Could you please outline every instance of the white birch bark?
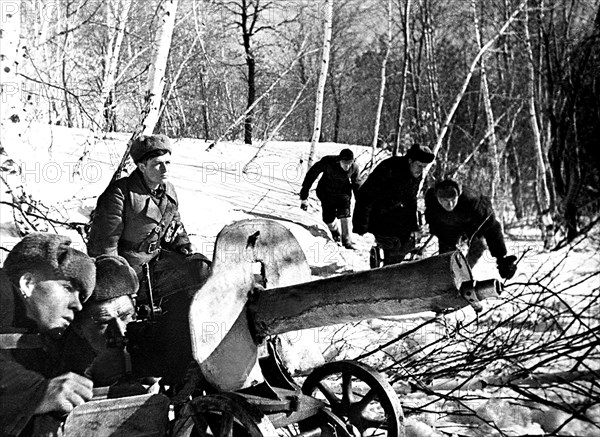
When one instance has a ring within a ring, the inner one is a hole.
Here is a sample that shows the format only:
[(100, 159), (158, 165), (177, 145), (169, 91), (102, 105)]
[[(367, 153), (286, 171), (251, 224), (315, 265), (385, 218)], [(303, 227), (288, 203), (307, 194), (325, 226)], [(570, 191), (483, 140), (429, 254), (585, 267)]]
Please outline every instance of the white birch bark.
[(94, 122), (94, 130), (99, 129), (103, 126), (102, 122), (105, 106), (111, 91), (115, 87), (118, 65), (125, 29), (131, 6), (133, 0), (113, 0), (107, 4), (107, 20), (109, 35), (109, 41), (105, 58), (105, 66), (100, 97), (97, 101)]
[(540, 208), (545, 211), (549, 208), (550, 200), (550, 193), (546, 181), (546, 167), (544, 157), (541, 135), (538, 122), (538, 118), (535, 103), (535, 77), (533, 53), (529, 31), (529, 15), (526, 9), (525, 11), (524, 35), (527, 53), (529, 60), (527, 64), (528, 78), (527, 86), (528, 96), (528, 108), (529, 120), (532, 130), (536, 155), (538, 164), (537, 173), (538, 191)]
[(134, 140), (141, 135), (151, 135), (154, 131), (159, 116), (163, 90), (165, 83), (164, 79), (174, 26), (178, 3), (178, 0), (165, 0), (161, 4), (157, 15), (161, 17), (158, 23), (159, 27), (157, 30), (153, 47), (154, 52), (151, 65), (150, 65), (144, 105), (141, 116), (141, 120), (128, 142), (125, 152), (118, 167), (113, 176), (113, 180), (119, 179), (129, 157), (129, 151)]
[[(492, 167), (492, 177), (490, 183), (490, 198), (494, 206), (496, 206), (496, 188), (500, 182), (500, 172), (497, 139), (495, 128), (495, 119), (491, 102), (485, 64), (485, 56), (482, 56), (480, 62), (481, 70), (481, 81), (482, 95), (487, 123), (487, 135), (490, 147)], [(479, 13), (477, 9), (478, 2), (475, 0), (471, 0), (471, 6), (473, 14), (474, 23), (476, 38), (478, 49), (482, 48), (481, 28), (479, 22)], [(501, 216), (500, 210), (496, 209), (497, 214)]]
[(0, 99), (1, 103), (0, 110), (0, 116), (3, 122), (14, 116), (21, 117), (22, 108), (21, 99), (21, 88), (17, 79), (16, 73), (18, 65), (21, 27), (20, 25), (21, 17), (20, 7), (18, 2), (7, 2), (2, 4), (0, 20), (1, 29), (0, 38)]
[(317, 90), (313, 131), (308, 160), (308, 169), (314, 164), (315, 156), (316, 144), (319, 140), (321, 132), (322, 116), (324, 95), (329, 63), (332, 31), (333, 9), (333, 0), (325, 0), (324, 5), (325, 15), (323, 20), (324, 24), (323, 49), (322, 54), (321, 68)]
[(142, 134), (151, 136), (157, 123), (160, 109), (162, 95), (165, 84), (165, 75), (168, 57), (170, 49), (176, 14), (178, 4), (178, 0), (166, 0), (161, 3), (159, 14), (161, 17), (154, 44), (154, 54), (148, 75), (148, 84), (145, 99), (146, 107), (143, 114), (142, 127)]
[(406, 4), (404, 16), (405, 23), (403, 32), (404, 36), (404, 56), (402, 78), (402, 86), (399, 99), (398, 110), (397, 130), (396, 139), (393, 151), (394, 156), (398, 154), (400, 145), (402, 132), (403, 132), (405, 99), (406, 94), (410, 60), (410, 43), (411, 39), (410, 26), (410, 18), (411, 0), (406, 0)]
[[(437, 137), (436, 143), (433, 149), (434, 154), (437, 154), (442, 145), (449, 126), (452, 120), (457, 108), (460, 103), (469, 84), (473, 74), (481, 58), (492, 46), (499, 37), (504, 34), (511, 24), (518, 16), (522, 11), (526, 5), (528, 0), (522, 0), (518, 7), (514, 11), (509, 18), (492, 38), (483, 45), (474, 58), (470, 66), (464, 81), (449, 110), (445, 120)], [(424, 169), (424, 176), (428, 173), (433, 164), (431, 163)], [(422, 187), (425, 177), (423, 177), (421, 184)]]
[(387, 37), (384, 57), (382, 61), (380, 73), (380, 85), (378, 103), (376, 114), (372, 144), (371, 165), (372, 167), (374, 163), (375, 151), (376, 151), (379, 134), (381, 115), (385, 94), (387, 67), (392, 41), (392, 0), (388, 0), (387, 11)]

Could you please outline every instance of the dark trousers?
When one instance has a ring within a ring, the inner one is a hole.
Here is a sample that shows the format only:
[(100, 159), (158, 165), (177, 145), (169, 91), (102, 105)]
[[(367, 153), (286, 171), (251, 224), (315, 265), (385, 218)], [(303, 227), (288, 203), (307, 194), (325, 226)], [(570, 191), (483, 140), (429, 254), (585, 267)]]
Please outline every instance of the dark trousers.
[[(139, 376), (160, 376), (168, 384), (181, 382), (189, 365), (193, 361), (189, 325), (189, 309), (192, 297), (202, 286), (208, 278), (211, 262), (201, 254), (186, 255), (162, 250), (160, 255), (150, 263), (150, 273), (153, 299), (155, 305), (160, 312), (155, 315), (154, 322), (148, 325), (143, 342), (132, 354), (134, 369)], [(148, 304), (147, 291), (147, 280), (143, 284), (145, 290), (140, 290), (140, 298), (137, 303)]]
[(391, 236), (375, 235), (376, 242), (379, 247), (383, 249), (384, 254), (383, 261), (383, 266), (402, 262), (408, 253), (415, 248), (415, 241), (410, 234), (404, 237)]

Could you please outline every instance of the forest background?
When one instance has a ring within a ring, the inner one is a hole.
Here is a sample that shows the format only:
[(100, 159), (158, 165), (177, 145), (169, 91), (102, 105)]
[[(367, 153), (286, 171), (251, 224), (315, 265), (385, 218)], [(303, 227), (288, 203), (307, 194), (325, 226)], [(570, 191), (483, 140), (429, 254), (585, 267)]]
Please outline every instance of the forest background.
[(368, 145), (401, 154), (413, 141), (429, 145), (438, 154), (437, 165), (429, 172), (433, 178), (455, 177), (491, 196), (502, 218), (507, 210), (515, 218), (552, 219), (573, 238), (598, 208), (600, 155), (592, 152), (600, 137), (600, 44), (600, 12), (598, 0), (453, 0), (326, 1), (304, 0), (179, 0), (143, 1), (126, 0), (3, 0), (2, 71), (3, 117), (92, 129), (101, 136), (103, 132), (136, 132), (150, 97), (155, 99), (156, 120), (144, 127), (170, 136), (219, 140), (242, 140), (248, 144), (271, 139), (314, 142), (308, 162), (312, 163), (316, 141)]
[[(432, 325), (439, 334), (433, 343), (414, 342), (409, 331), (390, 339), (389, 347), (355, 354), (367, 359), (382, 352), (374, 362), (391, 376), (392, 383), (405, 378), (436, 401), (417, 402), (412, 413), (425, 415), (456, 402), (461, 417), (476, 417), (488, 425), (480, 435), (514, 435), (515, 417), (524, 415), (515, 406), (529, 401), (543, 418), (535, 422), (537, 435), (597, 435), (598, 425), (598, 270), (588, 270), (579, 254), (597, 255), (600, 187), (600, 163), (597, 152), (600, 127), (600, 0), (397, 0), (382, 1), (336, 0), (274, 1), (250, 0), (216, 1), (191, 0), (1, 0), (0, 64), (2, 139), (0, 159), (3, 188), (1, 203), (13, 209), (18, 232), (31, 231), (40, 220), (82, 231), (85, 224), (49, 220), (45, 203), (11, 182), (22, 170), (8, 143), (24, 133), (34, 143), (36, 135), (56, 135), (55, 156), (64, 152), (66, 139), (73, 164), (68, 170), (80, 174), (92, 156), (109, 142), (152, 132), (200, 140), (186, 145), (186, 156), (207, 158), (211, 153), (235, 153), (251, 161), (271, 144), (279, 153), (300, 158), (304, 170), (314, 159), (345, 144), (370, 147), (371, 160), (361, 158), (361, 170), (367, 173), (381, 158), (402, 153), (415, 141), (430, 146), (437, 154), (436, 164), (428, 170), (428, 182), (451, 176), (491, 197), (507, 231), (523, 226), (538, 227), (546, 248), (558, 257), (558, 263), (541, 262), (537, 271), (513, 284), (506, 300), (482, 323), (477, 319), (457, 321), (436, 318), (419, 321), (418, 332)], [(468, 391), (465, 386), (479, 381), (474, 375), (512, 392), (495, 397), (492, 408), (476, 409), (468, 402), (489, 396)], [(467, 375), (471, 376), (443, 393), (421, 385), (421, 381)], [(510, 411), (511, 432), (506, 431), (500, 411)], [(296, 141), (300, 150), (310, 141), (310, 153), (289, 151)], [(460, 423), (478, 430), (482, 422)], [(42, 129), (39, 125), (62, 126), (55, 130)], [(348, 331), (340, 330), (341, 341), (346, 342)], [(530, 427), (521, 429), (521, 435), (534, 433)]]

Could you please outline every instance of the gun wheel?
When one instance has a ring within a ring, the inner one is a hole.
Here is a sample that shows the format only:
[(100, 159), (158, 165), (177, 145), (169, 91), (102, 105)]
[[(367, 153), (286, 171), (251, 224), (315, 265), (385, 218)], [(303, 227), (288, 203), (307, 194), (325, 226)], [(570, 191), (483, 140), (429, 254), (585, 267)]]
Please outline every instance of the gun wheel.
[(224, 393), (197, 397), (186, 403), (174, 425), (173, 432), (173, 437), (214, 437), (218, 436), (239, 437), (278, 437), (273, 425), (266, 416), (255, 407), (249, 404), (242, 396), (231, 393)]
[(373, 436), (404, 437), (404, 418), (398, 397), (391, 386), (380, 373), (368, 366), (358, 362), (348, 360), (328, 363), (314, 370), (305, 381), (302, 387), (302, 392), (323, 401), (331, 411), (335, 415), (343, 421), (349, 434), (355, 436)]

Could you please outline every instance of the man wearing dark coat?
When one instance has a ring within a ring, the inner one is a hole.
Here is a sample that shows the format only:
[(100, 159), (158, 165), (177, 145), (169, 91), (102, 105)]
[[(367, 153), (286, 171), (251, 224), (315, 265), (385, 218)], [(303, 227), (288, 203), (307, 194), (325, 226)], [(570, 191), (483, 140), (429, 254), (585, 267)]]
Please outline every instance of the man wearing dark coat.
[[(119, 255), (125, 258), (138, 275), (140, 282), (140, 301), (145, 299), (148, 286), (148, 276), (154, 292), (160, 297), (185, 289), (195, 290), (207, 273), (208, 260), (199, 254), (190, 257), (194, 250), (181, 220), (178, 208), (178, 201), (174, 186), (168, 181), (172, 148), (170, 139), (162, 135), (139, 136), (131, 146), (130, 154), (137, 167), (131, 174), (110, 184), (98, 199), (91, 226), (87, 246), (89, 256), (110, 255)], [(148, 266), (148, 274), (143, 269)]]
[(59, 371), (62, 351), (62, 336), (93, 290), (95, 283), (95, 269), (93, 261), (85, 254), (72, 248), (69, 238), (51, 234), (30, 234), (22, 239), (9, 253), (0, 272), (0, 436), (19, 436), (42, 435), (46, 432), (55, 432), (60, 424), (54, 416), (68, 413), (75, 407), (92, 398), (93, 382), (78, 374)]
[(341, 226), (341, 240), (344, 247), (355, 250), (350, 231), (351, 199), (352, 193), (356, 193), (360, 185), (359, 170), (354, 158), (353, 152), (349, 149), (344, 149), (337, 155), (329, 155), (322, 158), (309, 169), (303, 182), (300, 194), (302, 210), (307, 210), (309, 192), (316, 179), (322, 174), (316, 189), (317, 196), (321, 203), (323, 220), (327, 225), (335, 241), (340, 241), (340, 231), (336, 218), (340, 220)]
[(515, 255), (508, 256), (500, 223), (496, 219), (490, 199), (483, 195), (477, 194), (467, 189), (461, 190), (459, 185), (455, 180), (445, 179), (427, 191), (425, 199), (425, 217), (429, 227), (430, 233), (438, 238), (440, 254), (456, 250), (461, 239), (467, 240), (469, 248), (467, 255), (467, 261), (470, 267), (474, 266), (481, 257), (486, 248), (486, 242), (490, 252), (497, 260), (498, 269), (501, 277), (509, 280), (516, 272)]
[(387, 265), (401, 262), (404, 258), (415, 246), (415, 236), (419, 228), (417, 216), (417, 195), (423, 172), (427, 164), (432, 162), (435, 156), (428, 147), (414, 144), (404, 156), (391, 157), (383, 161), (374, 169), (360, 189), (357, 196), (353, 217), (354, 232), (360, 235), (370, 232), (375, 236), (376, 243), (384, 251), (383, 264)]

